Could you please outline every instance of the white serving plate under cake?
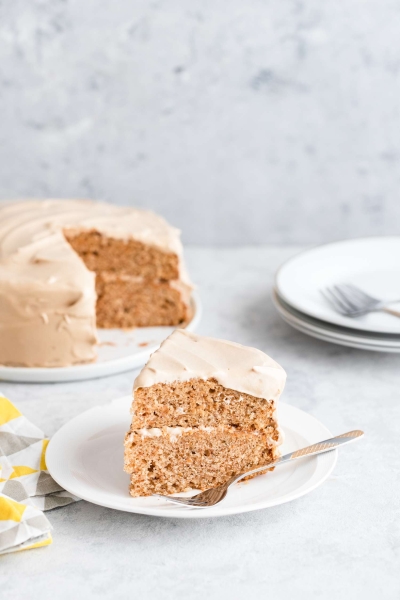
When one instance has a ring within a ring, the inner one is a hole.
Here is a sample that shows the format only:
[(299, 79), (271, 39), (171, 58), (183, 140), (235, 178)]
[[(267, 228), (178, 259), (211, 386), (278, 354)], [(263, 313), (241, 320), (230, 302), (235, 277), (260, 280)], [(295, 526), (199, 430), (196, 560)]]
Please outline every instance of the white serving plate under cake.
[[(59, 485), (71, 493), (92, 503), (118, 510), (161, 517), (194, 519), (215, 517), (247, 512), (278, 505), (298, 498), (313, 490), (329, 477), (337, 461), (337, 450), (324, 454), (283, 465), (274, 471), (233, 486), (224, 500), (216, 506), (205, 509), (192, 509), (175, 505), (154, 497), (130, 497), (129, 492), (129, 475), (123, 471), (124, 457), (124, 436), (131, 422), (130, 408), (133, 397), (127, 396), (116, 400), (110, 404), (93, 408), (74, 418), (60, 429), (52, 438), (47, 449), (46, 461), (49, 472)], [(279, 420), (285, 436), (281, 451), (284, 454), (331, 437), (331, 432), (314, 417), (290, 405), (278, 403)]]
[[(49, 368), (43, 367), (18, 367), (0, 366), (0, 380), (19, 382), (40, 382), (44, 383), (73, 381), (91, 379), (119, 373), (143, 366), (154, 351), (158, 349), (161, 343), (177, 327), (161, 327), (145, 327), (126, 330), (118, 329), (97, 329), (100, 344), (97, 350), (98, 356), (96, 362), (64, 367)], [(186, 327), (190, 331), (194, 331), (201, 318), (202, 308), (198, 293), (194, 292), (192, 296), (193, 317)]]
[[(321, 289), (340, 283), (351, 283), (359, 287), (372, 296), (385, 300), (400, 300), (400, 236), (363, 238), (332, 243), (308, 250), (288, 260), (277, 272), (275, 285), (280, 298), (289, 306), (307, 316), (341, 327), (367, 333), (394, 334), (400, 335), (400, 319), (381, 312), (376, 312), (354, 319), (342, 315), (336, 312), (322, 296)], [(393, 304), (393, 308), (400, 308), (400, 304)]]

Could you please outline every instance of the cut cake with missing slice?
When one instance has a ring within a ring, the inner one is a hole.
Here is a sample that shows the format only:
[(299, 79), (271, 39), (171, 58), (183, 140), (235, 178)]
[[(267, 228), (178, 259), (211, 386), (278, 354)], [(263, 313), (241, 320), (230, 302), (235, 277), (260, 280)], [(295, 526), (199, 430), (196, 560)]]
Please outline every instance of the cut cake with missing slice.
[(199, 336), (184, 330), (175, 330), (152, 356), (135, 381), (131, 428), (125, 439), (125, 471), (131, 475), (130, 495), (144, 496), (156, 493), (169, 494), (195, 489), (203, 490), (222, 484), (234, 475), (273, 462), (279, 455), (278, 448), (282, 441), (282, 435), (277, 422), (277, 402), (285, 385), (286, 373), (278, 364), (261, 351), (231, 342)]
[(9, 366), (38, 367), (60, 367), (91, 362), (96, 360), (97, 328), (120, 328), (170, 326), (184, 327), (192, 317), (191, 286), (183, 262), (183, 252), (179, 231), (170, 225), (160, 216), (150, 211), (85, 200), (56, 200), (51, 199), (14, 202), (0, 202), (0, 364)]

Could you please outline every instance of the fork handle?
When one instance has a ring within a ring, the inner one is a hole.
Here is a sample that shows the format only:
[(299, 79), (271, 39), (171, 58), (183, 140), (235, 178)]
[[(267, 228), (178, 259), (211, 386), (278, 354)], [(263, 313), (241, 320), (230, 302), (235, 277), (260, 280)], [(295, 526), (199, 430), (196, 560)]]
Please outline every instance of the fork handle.
[(283, 463), (310, 456), (332, 451), (341, 445), (354, 441), (364, 435), (364, 432), (360, 430), (354, 430), (331, 438), (292, 452), (281, 457), (274, 462), (238, 475), (231, 478), (229, 484), (239, 481), (245, 477), (270, 468), (278, 466)]
[(385, 312), (396, 317), (400, 318), (400, 311), (399, 311), (385, 307), (384, 306), (381, 310), (384, 312)]

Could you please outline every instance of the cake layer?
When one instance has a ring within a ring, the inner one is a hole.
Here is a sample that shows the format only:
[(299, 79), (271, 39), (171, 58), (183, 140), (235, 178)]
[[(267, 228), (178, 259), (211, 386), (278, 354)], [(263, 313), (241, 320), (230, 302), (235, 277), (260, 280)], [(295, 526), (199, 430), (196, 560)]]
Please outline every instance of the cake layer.
[(108, 237), (95, 230), (82, 231), (71, 229), (65, 229), (64, 234), (67, 240), (84, 262), (88, 269), (97, 273), (104, 271), (141, 277), (145, 279), (162, 279), (167, 280), (178, 279), (180, 275), (179, 268), (179, 259), (177, 254), (163, 251), (155, 246), (148, 245), (132, 239), (121, 239)]
[(177, 493), (192, 489), (204, 490), (222, 484), (231, 477), (257, 467), (267, 465), (280, 456), (277, 447), (279, 441), (272, 440), (268, 433), (238, 431), (234, 428), (203, 429), (197, 428), (183, 429), (178, 433), (176, 428), (158, 430), (154, 435), (146, 435), (146, 431), (132, 431), (127, 434), (125, 440), (125, 471), (131, 474), (130, 495), (135, 496), (144, 496), (156, 493), (167, 494)]
[(136, 429), (169, 426), (229, 426), (234, 427), (238, 430), (256, 430), (276, 427), (275, 414), (276, 403), (273, 399), (269, 401), (230, 389), (225, 388), (214, 379), (191, 379), (190, 381), (156, 384), (148, 388), (137, 388), (134, 394), (132, 428)]
[(96, 290), (97, 294), (96, 315), (97, 325), (102, 328), (109, 328), (118, 327), (122, 328), (152, 326), (167, 326), (183, 324), (190, 316), (189, 294), (167, 281), (144, 281), (140, 278), (116, 275), (108, 273), (100, 273), (96, 278)]

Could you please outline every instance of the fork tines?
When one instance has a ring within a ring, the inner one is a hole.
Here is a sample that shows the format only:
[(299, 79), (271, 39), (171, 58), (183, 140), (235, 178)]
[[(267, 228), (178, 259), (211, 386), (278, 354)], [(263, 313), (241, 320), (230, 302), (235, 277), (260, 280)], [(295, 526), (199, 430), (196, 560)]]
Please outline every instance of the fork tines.
[(325, 298), (336, 311), (345, 316), (354, 317), (363, 315), (374, 309), (380, 302), (380, 301), (370, 296), (355, 286), (348, 284), (338, 284), (326, 288), (320, 291)]

